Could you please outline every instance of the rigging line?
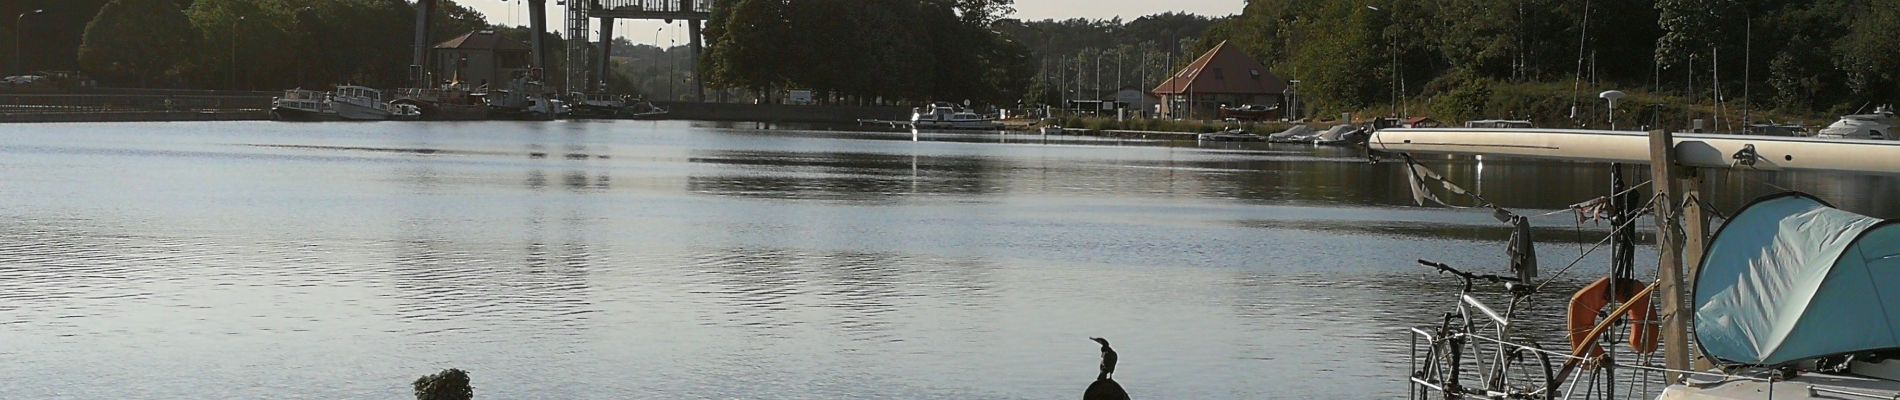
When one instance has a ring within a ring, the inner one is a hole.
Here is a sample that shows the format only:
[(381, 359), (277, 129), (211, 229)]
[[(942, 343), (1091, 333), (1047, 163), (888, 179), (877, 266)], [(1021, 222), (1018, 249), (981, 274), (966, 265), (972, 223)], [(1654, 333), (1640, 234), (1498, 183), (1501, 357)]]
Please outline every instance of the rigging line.
[[(1606, 235), (1604, 239), (1600, 240), (1593, 245), (1581, 256), (1574, 260), (1568, 265), (1552, 275), (1532, 290), (1535, 291), (1540, 291), (1546, 286), (1553, 282), (1582, 261), (1584, 257), (1598, 249), (1605, 243), (1612, 239), (1616, 232), (1625, 229), (1630, 229), (1639, 218), (1631, 218), (1622, 225), (1613, 229), (1610, 235)], [(1656, 201), (1653, 197), (1652, 199), (1645, 207), (1632, 215), (1634, 217), (1638, 217), (1654, 210)]]
[[(1436, 203), (1446, 207), (1463, 209), (1470, 208), (1487, 208), (1504, 211), (1513, 215), (1520, 215), (1512, 210), (1498, 206), (1483, 197), (1477, 192), (1465, 189), (1447, 180), (1441, 175), (1418, 162), (1408, 154), (1401, 153), (1408, 165), (1408, 173), (1418, 180), (1430, 180), (1439, 182), (1454, 194), (1460, 194), (1475, 199), (1479, 204), (1475, 206), (1462, 206), (1449, 204), (1441, 199), (1431, 196), (1425, 197)], [(1653, 184), (1653, 179), (1629, 187), (1622, 191), (1607, 196), (1588, 199), (1582, 202), (1575, 203), (1564, 209), (1538, 214), (1530, 215), (1530, 217), (1540, 217), (1556, 215), (1576, 211), (1577, 207), (1590, 201), (1603, 198), (1620, 196)]]

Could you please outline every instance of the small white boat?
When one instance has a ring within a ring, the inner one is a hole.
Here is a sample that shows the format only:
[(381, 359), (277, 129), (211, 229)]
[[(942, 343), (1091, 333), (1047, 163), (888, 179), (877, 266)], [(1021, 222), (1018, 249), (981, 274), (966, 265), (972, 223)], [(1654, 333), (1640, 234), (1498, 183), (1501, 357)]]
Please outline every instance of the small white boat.
[(389, 120), (418, 120), (422, 118), (422, 112), (420, 107), (414, 104), (400, 103), (388, 103), (384, 105), (390, 114)]
[(1850, 115), (1844, 116), (1839, 120), (1818, 132), (1815, 137), (1832, 139), (1900, 140), (1900, 134), (1895, 133), (1895, 114), (1891, 106), (1877, 107), (1874, 113)]
[(1230, 129), (1219, 132), (1205, 133), (1201, 133), (1196, 136), (1197, 141), (1208, 142), (1255, 142), (1266, 141), (1268, 137), (1257, 135), (1249, 134), (1240, 129)]
[(329, 97), (326, 93), (309, 90), (297, 89), (285, 90), (284, 96), (273, 99), (271, 111), (272, 119), (280, 121), (320, 121), (335, 120), (339, 117), (330, 104)]
[(380, 90), (359, 86), (344, 85), (338, 87), (331, 97), (331, 103), (338, 116), (346, 120), (373, 121), (388, 120), (391, 116), (388, 105), (384, 103), (382, 94)]
[(925, 107), (914, 108), (911, 120), (912, 127), (916, 129), (953, 129), (994, 130), (1001, 129), (1002, 125), (994, 119), (986, 117), (967, 111), (960, 111), (953, 105), (946, 103), (938, 103)]

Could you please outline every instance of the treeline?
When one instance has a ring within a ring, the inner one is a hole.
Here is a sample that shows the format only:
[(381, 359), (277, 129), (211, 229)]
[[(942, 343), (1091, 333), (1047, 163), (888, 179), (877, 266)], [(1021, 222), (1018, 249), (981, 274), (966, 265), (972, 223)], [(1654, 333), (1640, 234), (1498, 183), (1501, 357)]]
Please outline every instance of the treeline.
[(1186, 53), (1217, 20), (1211, 17), (1178, 13), (1165, 13), (1124, 20), (1119, 18), (1103, 20), (1076, 19), (1023, 21), (1019, 20), (1000, 20), (995, 25), (995, 29), (1029, 48), (1034, 55), (1037, 68), (1035, 83), (1025, 96), (1025, 105), (1059, 105), (1062, 99), (1070, 97), (1096, 98), (1098, 94), (1108, 96), (1121, 88), (1150, 89), (1161, 79), (1197, 55)]
[[(406, 86), (414, 38), (415, 6), (404, 0), (25, 0), (0, 4), (0, 12), (13, 16), (39, 8), (46, 12), (25, 17), (22, 71), (79, 71), (107, 86), (250, 90), (276, 90), (295, 87), (324, 88), (346, 83), (385, 88)], [(442, 42), (475, 30), (492, 29), (513, 40), (528, 41), (529, 33), (526, 28), (491, 25), (483, 14), (450, 0), (440, 1), (431, 32), (432, 42)], [(564, 71), (565, 47), (557, 34), (545, 33), (550, 71)], [(619, 94), (632, 91), (635, 72), (625, 65), (609, 77), (609, 86)], [(563, 87), (564, 74), (548, 74), (552, 87)]]
[(1353, 111), (1402, 101), (1453, 118), (1522, 111), (1486, 109), (1484, 98), (1497, 86), (1521, 87), (1540, 82), (1562, 87), (1591, 104), (1596, 89), (1610, 88), (1674, 96), (1693, 103), (1713, 104), (1718, 95), (1730, 107), (1771, 108), (1802, 115), (1848, 112), (1870, 102), (1893, 102), (1900, 89), (1900, 0), (1448, 0), (1427, 2), (1378, 0), (1289, 0), (1248, 2), (1242, 14), (1218, 22), (1193, 47), (1197, 53), (1225, 40), (1238, 45), (1284, 78), (1302, 80), (1298, 92), (1321, 111)]
[(699, 68), (710, 87), (750, 90), (770, 101), (781, 89), (812, 89), (822, 101), (858, 102), (936, 101), (1011, 104), (1020, 98), (1035, 72), (1028, 47), (995, 31), (991, 25), (1011, 12), (1011, 0), (715, 0), (713, 16), (704, 30), (709, 46)]

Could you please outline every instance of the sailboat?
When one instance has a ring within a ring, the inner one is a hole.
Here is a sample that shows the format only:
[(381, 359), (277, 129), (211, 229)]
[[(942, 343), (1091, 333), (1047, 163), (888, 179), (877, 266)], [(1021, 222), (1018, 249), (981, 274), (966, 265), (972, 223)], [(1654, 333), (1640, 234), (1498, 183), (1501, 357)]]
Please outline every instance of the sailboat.
[[(1475, 155), (1591, 162), (1650, 164), (1656, 180), (1658, 225), (1659, 281), (1636, 297), (1660, 293), (1665, 366), (1627, 359), (1590, 358), (1587, 351), (1547, 352), (1579, 362), (1576, 371), (1607, 367), (1661, 374), (1666, 384), (1658, 393), (1620, 393), (1667, 400), (1814, 399), (1900, 399), (1900, 228), (1900, 224), (1841, 211), (1812, 196), (1789, 194), (1759, 199), (1728, 220), (1715, 235), (1705, 235), (1707, 223), (1702, 214), (1695, 169), (1786, 171), (1830, 171), (1900, 175), (1900, 141), (1747, 136), (1562, 129), (1402, 128), (1374, 131), (1367, 144), (1374, 153)], [(1561, 372), (1556, 385), (1537, 392), (1534, 398), (1600, 398), (1605, 393), (1574, 390), (1582, 380), (1563, 381)], [(1632, 309), (1626, 305), (1604, 318), (1611, 321)], [(1606, 325), (1598, 325), (1582, 343), (1591, 343)], [(1470, 398), (1471, 394), (1446, 392), (1443, 397)], [(1692, 325), (1695, 343), (1688, 342)], [(1688, 271), (1698, 271), (1685, 282)]]

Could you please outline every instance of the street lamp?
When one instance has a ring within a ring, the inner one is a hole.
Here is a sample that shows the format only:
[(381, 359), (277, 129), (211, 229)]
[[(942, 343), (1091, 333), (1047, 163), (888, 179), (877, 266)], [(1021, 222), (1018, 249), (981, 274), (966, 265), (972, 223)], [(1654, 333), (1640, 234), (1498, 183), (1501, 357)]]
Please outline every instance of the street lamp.
[(1101, 78), (1101, 65), (1102, 57), (1107, 53), (1104, 51), (1099, 51), (1095, 60), (1096, 67), (1094, 79), (1094, 92), (1095, 100), (1099, 101), (1101, 97), (1100, 76)]
[(230, 62), (231, 66), (230, 73), (230, 88), (235, 91), (238, 87), (238, 63), (236, 55), (236, 43), (239, 35), (237, 31), (239, 23), (245, 20), (245, 16), (240, 16), (232, 22), (230, 46)]
[[(655, 36), (653, 43), (654, 47), (659, 50), (653, 57), (653, 71), (651, 75), (658, 75), (660, 71), (660, 60), (667, 50), (660, 46), (660, 41), (661, 33), (665, 30), (665, 26), (656, 29)], [(657, 89), (659, 89), (658, 80), (652, 80), (653, 85), (650, 89), (650, 95), (656, 98), (658, 93)]]
[[(1392, 77), (1392, 102), (1391, 106), (1395, 114), (1400, 114), (1401, 95), (1397, 46), (1397, 35), (1387, 35), (1389, 39), (1389, 44), (1390, 48), (1387, 49), (1391, 59), (1390, 73)], [(1397, 15), (1372, 5), (1367, 5), (1366, 8), (1376, 11), (1387, 12), (1389, 18), (1395, 23)], [(1397, 117), (1404, 117), (1402, 114)]]
[(45, 13), (43, 9), (36, 9), (30, 12), (26, 12), (19, 14), (16, 18), (16, 44), (15, 69), (18, 74), (25, 75), (24, 67), (21, 49), (21, 41), (23, 34), (23, 26), (24, 17), (28, 15), (37, 15)]

